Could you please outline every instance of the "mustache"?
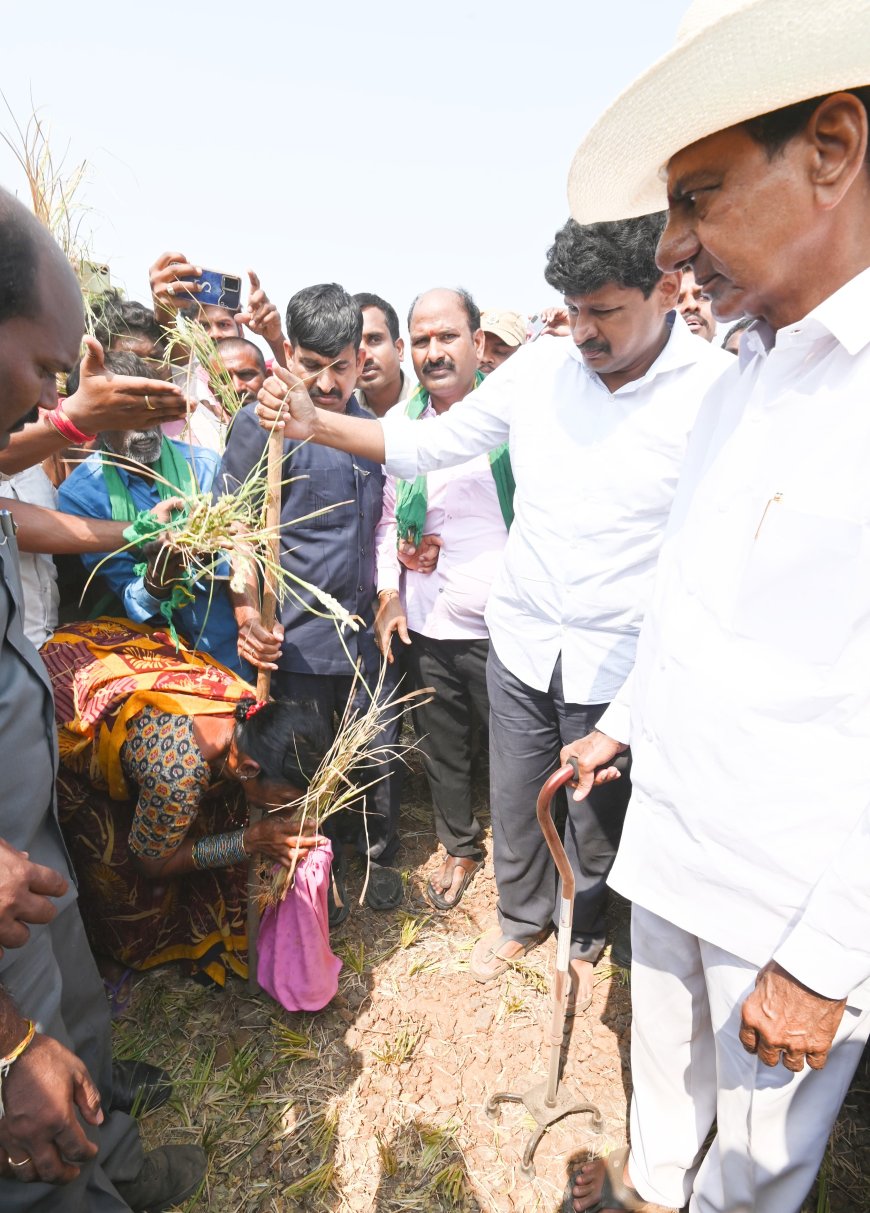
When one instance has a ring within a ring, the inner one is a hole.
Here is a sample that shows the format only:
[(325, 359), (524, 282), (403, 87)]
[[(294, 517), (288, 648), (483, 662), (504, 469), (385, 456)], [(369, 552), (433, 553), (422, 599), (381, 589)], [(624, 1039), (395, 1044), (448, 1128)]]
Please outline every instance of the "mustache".
[(317, 396), (323, 399), (341, 399), (342, 393), (337, 389), (333, 389), (328, 392), (323, 392), (314, 388), (308, 393), (312, 396)]
[(610, 348), (609, 343), (605, 342), (590, 340), (578, 346), (581, 354), (610, 353)]
[(431, 360), (427, 359), (422, 365), (421, 372), (425, 374), (437, 369), (446, 369), (452, 371), (456, 369), (455, 364), (448, 356), (444, 356), (436, 360)]

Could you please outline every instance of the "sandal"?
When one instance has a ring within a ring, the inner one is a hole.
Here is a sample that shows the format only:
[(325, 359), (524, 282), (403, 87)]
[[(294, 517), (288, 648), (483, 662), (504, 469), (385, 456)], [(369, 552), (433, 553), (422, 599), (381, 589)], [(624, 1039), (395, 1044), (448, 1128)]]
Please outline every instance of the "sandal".
[(127, 968), (122, 973), (119, 979), (113, 982), (107, 977), (103, 977), (103, 983), (110, 1009), (111, 1019), (116, 1020), (123, 1016), (131, 1000), (133, 992), (133, 979), (135, 975), (134, 970)]
[(350, 910), (344, 877), (346, 868), (346, 861), (343, 855), (334, 855), (331, 867), (327, 897), (328, 919), (329, 928), (333, 929), (345, 921), (349, 914)]
[(386, 911), (397, 908), (404, 899), (404, 885), (400, 872), (371, 860), (369, 864), (368, 881), (365, 896), (365, 905), (373, 910)]
[[(650, 1207), (637, 1191), (627, 1186), (623, 1178), (624, 1169), (629, 1155), (629, 1146), (611, 1152), (604, 1161), (605, 1166), (601, 1193), (598, 1201), (587, 1209), (584, 1213), (598, 1213), (602, 1210), (621, 1210), (627, 1213), (640, 1213)], [(563, 1199), (562, 1213), (575, 1213), (574, 1204), (573, 1189), (578, 1172), (574, 1172), (569, 1178)]]
[[(443, 911), (449, 911), (458, 905), (474, 875), (481, 866), (481, 861), (475, 860), (469, 857), (463, 857), (448, 855), (443, 866), (443, 877), (448, 880), (447, 888), (438, 889), (431, 880), (427, 884), (425, 892), (428, 900), (437, 909)], [(451, 887), (453, 875), (458, 867), (463, 873), (461, 881), (452, 898), (445, 896)]]
[(484, 934), (473, 947), (469, 961), (469, 971), (475, 980), (482, 983), (487, 983), (496, 979), (508, 970), (513, 962), (518, 961), (547, 938), (550, 932), (549, 926), (525, 941), (518, 941), (505, 936), (497, 926)]

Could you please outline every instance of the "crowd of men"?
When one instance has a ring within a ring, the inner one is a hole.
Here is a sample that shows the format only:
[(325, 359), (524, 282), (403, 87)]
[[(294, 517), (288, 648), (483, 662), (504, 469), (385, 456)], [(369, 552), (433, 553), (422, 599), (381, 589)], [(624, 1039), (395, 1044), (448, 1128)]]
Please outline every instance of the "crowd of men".
[[(328, 283), (298, 289), (282, 317), (253, 272), (244, 309), (198, 302), (202, 267), (172, 251), (152, 265), (150, 307), (113, 293), (96, 302), (94, 335), (84, 339), (83, 299), (74, 273), (44, 229), (7, 193), (0, 197), (0, 488), (10, 510), (0, 513), (0, 746), (0, 1203), (4, 1210), (126, 1211), (164, 1208), (197, 1190), (206, 1162), (199, 1148), (166, 1146), (144, 1155), (131, 1107), (155, 1076), (112, 1065), (107, 1004), (76, 905), (75, 883), (54, 808), (57, 759), (51, 690), (37, 650), (80, 606), (172, 632), (249, 679), (268, 669), (274, 696), (303, 698), (329, 722), (400, 685), (435, 689), (416, 719), (442, 851), (425, 895), (441, 913), (456, 908), (485, 858), (471, 792), (476, 718), (488, 735), (497, 920), (471, 951), (470, 976), (489, 984), (558, 926), (559, 888), (533, 808), (542, 782), (569, 756), (579, 762), (579, 784), (565, 800), (564, 844), (576, 877), (569, 1011), (580, 1015), (591, 1003), (594, 966), (605, 948), (607, 882), (632, 901), (632, 1097), (630, 1146), (571, 1174), (564, 1211), (686, 1207), (693, 1213), (798, 1213), (870, 1029), (866, 774), (870, 686), (866, 551), (870, 512), (864, 467), (868, 329), (870, 18), (857, 0), (833, 0), (828, 12), (801, 0), (736, 0), (714, 9), (695, 3), (679, 46), (602, 118), (578, 150), (570, 182), (571, 217), (547, 251), (545, 277), (564, 302), (538, 319), (480, 307), (465, 289), (438, 286), (418, 293), (407, 312), (408, 361), (396, 308), (379, 296)], [(187, 582), (160, 550), (131, 553), (122, 533), (145, 510), (165, 520), (187, 487), (222, 497), (262, 474), (269, 432), (284, 426), (281, 565), (295, 578), (331, 595), (361, 626), (343, 635), (302, 596), (286, 596), (274, 627), (264, 627), (256, 572)], [(384, 912), (401, 904), (401, 775), (388, 760), (359, 812), (335, 817), (329, 923), (345, 918), (344, 866), (355, 853), (369, 869), (366, 904)], [(734, 64), (729, 95), (691, 116), (667, 109), (673, 78), (695, 52)], [(746, 102), (736, 80), (759, 20), (769, 34)], [(211, 344), (181, 358), (172, 339), (189, 317), (205, 328)], [(399, 722), (387, 715), (379, 741), (394, 746)], [(602, 171), (601, 148), (631, 149)], [(650, 112), (650, 85), (662, 91), (662, 112)]]

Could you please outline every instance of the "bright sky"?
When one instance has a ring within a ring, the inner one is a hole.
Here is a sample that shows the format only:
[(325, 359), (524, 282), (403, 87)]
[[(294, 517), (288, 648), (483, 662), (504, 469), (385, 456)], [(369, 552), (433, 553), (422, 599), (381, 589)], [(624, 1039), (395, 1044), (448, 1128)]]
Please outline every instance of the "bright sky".
[[(415, 293), (435, 285), (464, 284), (482, 306), (535, 311), (557, 299), (542, 277), (546, 249), (567, 215), (566, 176), (576, 144), (603, 108), (645, 67), (667, 50), (688, 0), (549, 0), (543, 3), (482, 0), (405, 1), (313, 0), (295, 5), (268, 0), (155, 0), (132, 7), (109, 0), (12, 5), (4, 15), (3, 92), (16, 118), (24, 124), (34, 104), (50, 124), (53, 153), (90, 164), (90, 177), (80, 196), (89, 204), (93, 251), (131, 298), (148, 299), (147, 268), (161, 251), (174, 248), (204, 267), (239, 273), (252, 266), (282, 313), (294, 289), (335, 279), (351, 291), (372, 290), (393, 302), (402, 316)], [(24, 196), (24, 180), (7, 148), (0, 146), (0, 182)], [(11, 132), (11, 116), (0, 109), (0, 131)]]

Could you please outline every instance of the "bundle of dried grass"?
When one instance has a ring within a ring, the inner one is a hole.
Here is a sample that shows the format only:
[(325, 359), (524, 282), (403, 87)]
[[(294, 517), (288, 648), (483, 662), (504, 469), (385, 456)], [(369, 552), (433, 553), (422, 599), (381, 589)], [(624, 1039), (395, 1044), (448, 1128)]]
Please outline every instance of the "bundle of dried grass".
[(168, 362), (187, 365), (186, 377), (189, 397), (192, 393), (191, 386), (196, 376), (198, 366), (208, 375), (210, 389), (230, 419), (243, 407), (245, 402), (236, 390), (217, 345), (206, 329), (199, 321), (179, 312), (176, 317), (176, 324), (174, 328), (166, 330), (165, 353)]
[[(236, 492), (214, 499), (210, 492), (201, 491), (197, 483), (194, 493), (182, 494), (153, 468), (103, 451), (103, 460), (118, 468), (131, 469), (162, 486), (162, 494), (178, 504), (173, 517), (167, 523), (150, 514), (142, 514), (125, 533), (129, 542), (108, 555), (94, 567), (86, 583), (83, 594), (110, 556), (154, 542), (160, 546), (152, 558), (158, 572), (180, 561), (190, 583), (200, 579), (230, 581), (231, 588), (240, 592), (255, 574), (262, 587), (269, 588), (280, 602), (291, 595), (308, 611), (334, 620), (338, 627), (358, 631), (359, 621), (332, 595), (285, 568), (276, 555), (279, 546), (274, 542), (279, 533), (349, 502), (339, 502), (274, 527), (266, 523), (266, 481), (262, 470), (267, 451)], [(223, 571), (228, 563), (232, 572)]]
[[(383, 696), (383, 683), (387, 666), (383, 662), (376, 686), (369, 694), (369, 705), (362, 713), (351, 706), (362, 679), (357, 665), (347, 704), (334, 740), (303, 796), (294, 802), (271, 810), (288, 814), (298, 823), (300, 833), (317, 832), (325, 820), (344, 809), (358, 809), (364, 792), (388, 776), (388, 770), (377, 771), (395, 759), (404, 760), (404, 756), (413, 746), (402, 744), (392, 746), (374, 744), (384, 726), (431, 699), (433, 688), (424, 688), (401, 695)], [(268, 872), (263, 880), (260, 901), (262, 907), (282, 901), (292, 886), (294, 870), (281, 867)], [(367, 875), (360, 896), (360, 905), (364, 900), (367, 884)], [(298, 850), (293, 863), (302, 855)]]

